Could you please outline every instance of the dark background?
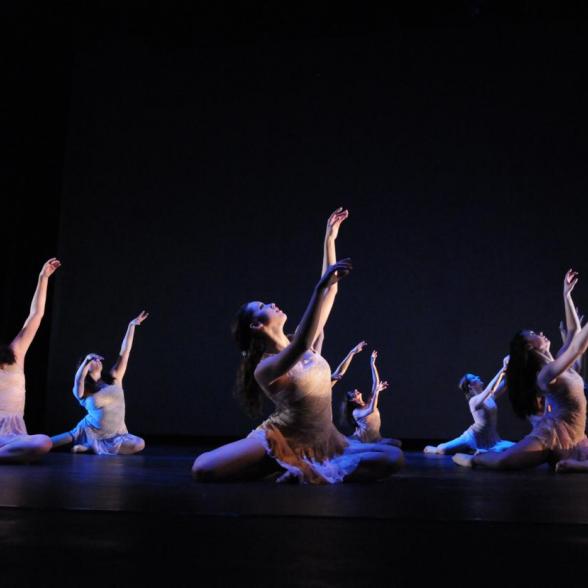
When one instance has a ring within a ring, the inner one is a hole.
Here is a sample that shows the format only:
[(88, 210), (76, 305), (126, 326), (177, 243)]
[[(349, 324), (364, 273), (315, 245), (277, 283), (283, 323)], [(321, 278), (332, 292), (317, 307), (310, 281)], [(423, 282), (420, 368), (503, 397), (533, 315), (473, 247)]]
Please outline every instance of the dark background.
[[(280, 6), (258, 2), (236, 10), (221, 3), (175, 3), (147, 10), (96, 2), (91, 9), (65, 3), (56, 8), (3, 8), (8, 33), (6, 111), (5, 266), (2, 294), (2, 338), (9, 341), (26, 316), (39, 269), (45, 259), (57, 253), (64, 265), (52, 280), (48, 316), (27, 360), (27, 421), (31, 431), (55, 432), (72, 427), (83, 414), (70, 392), (77, 360), (92, 350), (114, 360), (128, 321), (145, 307), (152, 315), (137, 333), (125, 384), (129, 430), (144, 435), (242, 435), (256, 424), (243, 416), (230, 393), (238, 357), (227, 328), (240, 303), (253, 299), (277, 302), (287, 313), (293, 331), (320, 272), (324, 226), (329, 213), (340, 204), (352, 211), (337, 240), (340, 255), (353, 257), (355, 270), (343, 284), (328, 326), (324, 354), (333, 366), (362, 338), (379, 350), (381, 374), (391, 382), (381, 401), (384, 434), (407, 438), (440, 438), (458, 435), (471, 419), (456, 383), (465, 370), (489, 379), (499, 367), (513, 333), (523, 327), (541, 330), (558, 343), (557, 324), (563, 314), (560, 283), (568, 266), (586, 272), (586, 65), (586, 16), (580, 2), (556, 8), (545, 2), (461, 2), (397, 6), (391, 15), (368, 10), (344, 12), (327, 4)], [(368, 351), (358, 357), (334, 397), (351, 387), (369, 390)], [(501, 403), (499, 429), (505, 438), (519, 438), (528, 428), (515, 420), (505, 398)], [(575, 295), (580, 306), (588, 308), (587, 286), (580, 284)]]

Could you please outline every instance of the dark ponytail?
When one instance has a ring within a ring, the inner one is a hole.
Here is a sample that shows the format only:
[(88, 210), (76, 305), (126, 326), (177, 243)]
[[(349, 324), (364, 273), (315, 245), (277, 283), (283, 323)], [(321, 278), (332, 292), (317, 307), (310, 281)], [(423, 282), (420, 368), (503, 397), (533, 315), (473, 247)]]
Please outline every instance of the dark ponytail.
[(254, 336), (250, 328), (254, 313), (250, 309), (248, 304), (244, 304), (239, 310), (232, 324), (231, 331), (241, 353), (241, 360), (237, 372), (233, 392), (234, 397), (239, 401), (248, 415), (252, 417), (259, 417), (262, 411), (264, 395), (254, 377), (254, 372), (265, 350), (265, 343), (259, 338)]
[(359, 407), (358, 405), (350, 400), (351, 395), (355, 394), (354, 390), (345, 392), (344, 400), (341, 402), (340, 413), (340, 423), (341, 427), (350, 426), (355, 429), (357, 427), (357, 423), (353, 415), (353, 410)]
[(510, 357), (506, 374), (506, 381), (510, 403), (516, 415), (521, 419), (537, 413), (537, 398), (540, 394), (537, 385), (537, 376), (543, 365), (541, 358), (528, 342), (524, 331), (520, 331), (512, 339), (510, 345)]
[(458, 388), (463, 392), (467, 400), (471, 399), (471, 395), (470, 385), (472, 377), (477, 377), (472, 374), (466, 373), (460, 380), (458, 384)]

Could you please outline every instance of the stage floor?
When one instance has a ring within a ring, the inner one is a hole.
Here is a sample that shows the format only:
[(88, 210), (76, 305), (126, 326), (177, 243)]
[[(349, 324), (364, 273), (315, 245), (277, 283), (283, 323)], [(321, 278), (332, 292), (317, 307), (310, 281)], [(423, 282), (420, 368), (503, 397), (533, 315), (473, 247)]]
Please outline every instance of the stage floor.
[(482, 584), (505, 577), (504, 563), (514, 564), (527, 585), (531, 579), (545, 580), (544, 563), (570, 574), (567, 584), (586, 583), (576, 565), (588, 557), (588, 475), (555, 474), (545, 466), (524, 472), (494, 472), (457, 468), (448, 457), (409, 452), (405, 469), (381, 483), (326, 486), (278, 485), (271, 481), (222, 484), (195, 483), (190, 476), (191, 461), (204, 448), (157, 445), (137, 456), (109, 457), (55, 453), (33, 466), (3, 466), (0, 470), (0, 542), (2, 557), (0, 586), (52, 586), (82, 582), (85, 586), (156, 585), (155, 574), (163, 570), (172, 585), (239, 586), (369, 586), (385, 575), (393, 585), (411, 585), (426, 573), (452, 576), (453, 585), (471, 585), (471, 572), (480, 575), (479, 565), (484, 564)]

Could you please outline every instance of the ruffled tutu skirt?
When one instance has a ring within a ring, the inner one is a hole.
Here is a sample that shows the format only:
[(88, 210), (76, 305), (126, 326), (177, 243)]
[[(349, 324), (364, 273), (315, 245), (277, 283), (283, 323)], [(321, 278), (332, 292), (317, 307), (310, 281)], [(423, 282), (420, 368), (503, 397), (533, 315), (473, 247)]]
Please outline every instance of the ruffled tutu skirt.
[(138, 437), (128, 433), (126, 426), (119, 428), (115, 433), (103, 431), (93, 426), (84, 418), (70, 433), (73, 438), (73, 444), (86, 446), (90, 452), (100, 455), (115, 455), (119, 453), (121, 445), (126, 441), (133, 442), (137, 441)]
[(276, 426), (268, 425), (254, 430), (247, 436), (258, 440), (264, 445), (267, 455), (276, 461), (280, 466), (286, 470), (288, 476), (295, 479), (304, 484), (334, 484), (343, 482), (346, 476), (354, 472), (361, 461), (363, 454), (370, 450), (370, 445), (353, 438), (346, 438), (340, 435), (343, 441), (335, 454), (329, 457), (321, 456), (312, 456), (312, 449), (306, 452), (299, 449), (294, 449)]
[(28, 434), (24, 420), (22, 416), (17, 414), (10, 414), (8, 415), (0, 416), (0, 447), (10, 442), (15, 440), (19, 437), (27, 437)]

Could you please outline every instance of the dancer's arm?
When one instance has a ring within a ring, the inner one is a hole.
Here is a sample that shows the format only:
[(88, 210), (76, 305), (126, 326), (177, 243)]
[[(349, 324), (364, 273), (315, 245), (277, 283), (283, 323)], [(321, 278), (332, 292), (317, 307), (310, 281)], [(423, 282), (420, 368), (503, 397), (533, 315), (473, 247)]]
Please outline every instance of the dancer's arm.
[(552, 361), (544, 365), (537, 377), (537, 383), (540, 389), (546, 391), (549, 384), (565, 371), (572, 366), (576, 360), (584, 353), (588, 347), (588, 322), (581, 329), (571, 340), (564, 351), (560, 354)]
[(270, 385), (278, 378), (287, 372), (313, 344), (324, 325), (326, 318), (323, 311), (326, 300), (324, 296), (324, 291), (350, 272), (352, 268), (350, 259), (344, 259), (330, 266), (315, 287), (306, 310), (290, 344), (278, 353), (263, 360), (259, 363), (255, 371), (255, 379), (262, 385)]
[(60, 261), (55, 258), (50, 258), (44, 265), (39, 275), (36, 289), (31, 304), (29, 315), (21, 330), (11, 343), (10, 346), (15, 355), (17, 362), (23, 363), (26, 354), (38, 330), (44, 315), (46, 303), (48, 282), (49, 278), (61, 265)]
[[(349, 213), (340, 206), (330, 216), (327, 222), (323, 247), (323, 258), (321, 276), (325, 274), (327, 268), (337, 262), (335, 242), (338, 236), (339, 229), (344, 220), (348, 217)], [(331, 311), (338, 289), (337, 282), (325, 290), (323, 294), (325, 298), (325, 304), (323, 309), (324, 319), (323, 324), (325, 324)], [(312, 346), (315, 351), (321, 353), (324, 340), (324, 329), (321, 329)]]
[(476, 398), (476, 402), (472, 410), (479, 410), (483, 404), (490, 396), (494, 396), (495, 399), (499, 398), (506, 390), (505, 384), (503, 380), (508, 366), (509, 356), (504, 358), (502, 367), (488, 384), (484, 390)]
[(353, 348), (339, 365), (336, 369), (331, 376), (331, 385), (334, 386), (337, 382), (341, 380), (344, 375), (347, 371), (355, 355), (359, 353), (364, 349), (367, 344), (365, 341), (362, 341)]
[(377, 351), (374, 350), (371, 355), (370, 362), (372, 377), (372, 391), (370, 400), (365, 408), (356, 409), (359, 416), (367, 416), (373, 413), (377, 408), (380, 392), (388, 388), (388, 382), (384, 381), (385, 382), (380, 381), (378, 370), (376, 365)]
[(578, 273), (571, 269), (567, 271), (564, 278), (563, 291), (566, 326), (566, 338), (562, 346), (557, 354), (558, 357), (568, 348), (571, 342), (581, 329), (581, 326), (575, 306), (572, 299), (572, 292), (578, 281)]
[(141, 324), (150, 314), (142, 310), (141, 313), (129, 323), (127, 330), (122, 343), (118, 358), (110, 373), (114, 380), (121, 382), (127, 369), (128, 361), (134, 338), (135, 327)]
[(88, 354), (80, 365), (74, 377), (73, 395), (78, 399), (82, 399), (85, 394), (85, 380), (90, 370), (91, 362), (97, 359), (102, 360), (101, 356), (93, 354)]

